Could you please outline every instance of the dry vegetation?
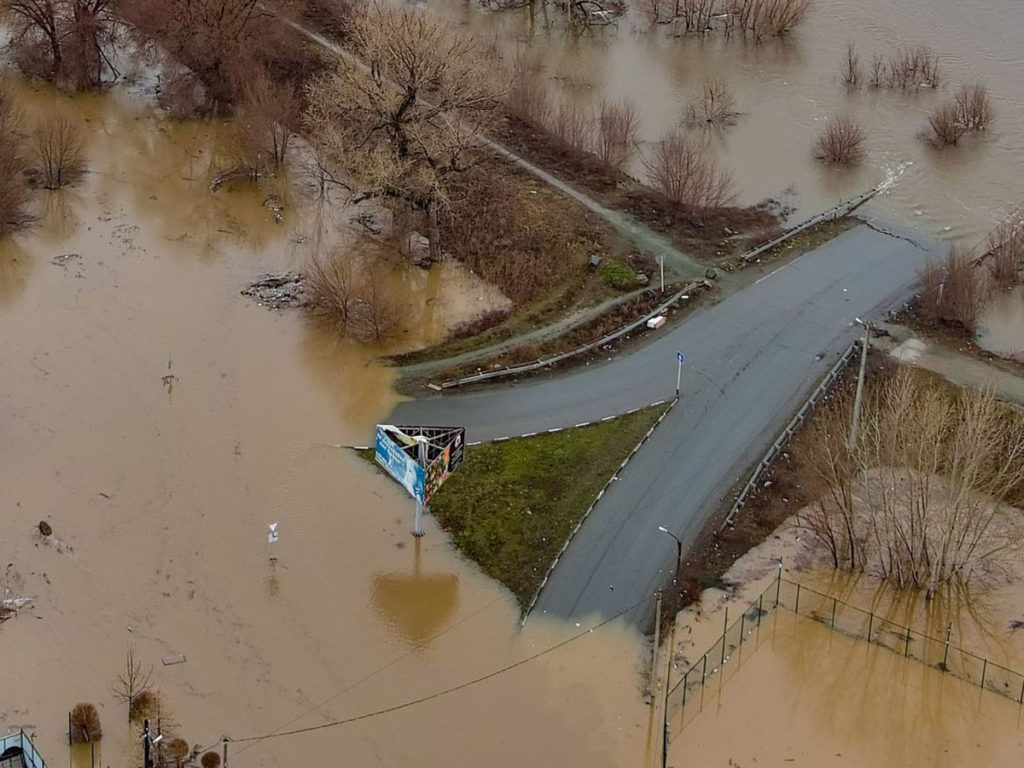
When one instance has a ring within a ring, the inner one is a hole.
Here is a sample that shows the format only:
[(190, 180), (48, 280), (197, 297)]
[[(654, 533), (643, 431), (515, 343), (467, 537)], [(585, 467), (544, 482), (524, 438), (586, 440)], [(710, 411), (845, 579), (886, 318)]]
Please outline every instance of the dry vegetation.
[(108, 55), (115, 41), (120, 23), (109, 0), (0, 0), (0, 20), (8, 24), (13, 34), (11, 46), (17, 63), (27, 74), (53, 80), (64, 86), (79, 89), (95, 88), (101, 85), (105, 78), (118, 75)]
[(854, 165), (863, 161), (864, 153), (863, 145), (865, 136), (861, 127), (848, 117), (839, 117), (829, 121), (815, 144), (814, 153), (816, 158), (830, 164), (845, 165)]
[(1021, 271), (1024, 266), (1024, 219), (1014, 218), (999, 225), (988, 238), (988, 258), (987, 262), (994, 289), (1007, 289), (1015, 286), (1021, 282)]
[(902, 588), (918, 587), (930, 595), (946, 584), (965, 585), (998, 569), (1000, 562), (1018, 551), (1024, 532), (1020, 511), (1010, 506), (1024, 488), (1024, 420), (1014, 417), (989, 394), (968, 389), (953, 396), (905, 369), (868, 387), (857, 438), (852, 445), (847, 438), (854, 413), (850, 397), (833, 397), (812, 424), (804, 447), (805, 481), (814, 501), (800, 513), (799, 522), (828, 552), (836, 568), (871, 571)]
[(21, 118), (13, 95), (4, 82), (0, 79), (0, 236), (22, 229), (34, 219), (29, 207), (30, 199), (30, 191), (25, 181), (25, 173), (27, 166)]
[(339, 56), (330, 71), (316, 78), (309, 87), (305, 123), (330, 164), (339, 170), (332, 175), (347, 190), (351, 203), (374, 199), (391, 201), (424, 216), (433, 260), (441, 259), (440, 216), (450, 206), (452, 180), (472, 169), (489, 156), (481, 150), (481, 136), (496, 115), (505, 92), (495, 78), (481, 76), (480, 53), (473, 41), (416, 11), (375, 6), (368, 14), (354, 19), (350, 42), (361, 61)]
[(993, 113), (987, 88), (983, 84), (962, 85), (952, 100), (942, 103), (928, 115), (928, 128), (922, 135), (925, 141), (935, 147), (956, 146), (965, 134), (985, 130), (993, 120)]
[(347, 334), (364, 341), (379, 341), (392, 336), (400, 330), (404, 316), (403, 306), (388, 285), (389, 270), (384, 264), (375, 263), (350, 252), (334, 251), (310, 259), (304, 270), (311, 302), (309, 312), (341, 334)]
[(670, 204), (692, 210), (698, 214), (729, 205), (735, 198), (731, 177), (716, 167), (712, 159), (698, 144), (679, 132), (673, 132), (659, 142), (645, 163), (653, 187)]
[(781, 37), (787, 35), (805, 18), (811, 7), (811, 0), (673, 0), (646, 0), (642, 9), (650, 24), (672, 24), (683, 34), (716, 31), (726, 36), (759, 41), (772, 37)]
[(918, 310), (924, 316), (961, 329), (969, 335), (974, 333), (978, 319), (989, 295), (987, 272), (975, 265), (974, 259), (961, 247), (954, 245), (949, 250), (944, 263), (929, 263), (920, 272), (921, 290)]
[(736, 122), (737, 115), (735, 98), (731, 89), (726, 81), (717, 77), (709, 76), (702, 85), (700, 97), (690, 101), (687, 107), (687, 120), (692, 125), (724, 126)]
[(56, 190), (76, 183), (84, 173), (86, 168), (84, 146), (79, 127), (66, 118), (54, 117), (44, 121), (34, 130), (30, 140), (30, 148), (33, 166), (32, 177), (35, 184), (49, 190)]
[(98, 712), (94, 704), (88, 703), (77, 703), (71, 711), (70, 724), (71, 731), (70, 737), (71, 743), (78, 744), (96, 742), (102, 738), (103, 733)]

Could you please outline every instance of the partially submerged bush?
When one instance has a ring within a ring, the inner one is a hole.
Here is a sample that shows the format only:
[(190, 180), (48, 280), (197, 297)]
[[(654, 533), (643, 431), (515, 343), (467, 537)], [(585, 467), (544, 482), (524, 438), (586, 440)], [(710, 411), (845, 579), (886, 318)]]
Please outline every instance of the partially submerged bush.
[(860, 163), (863, 159), (864, 155), (863, 145), (864, 141), (864, 132), (853, 120), (847, 117), (839, 117), (828, 122), (824, 130), (815, 143), (815, 157), (827, 163), (843, 165), (852, 165)]
[(35, 183), (51, 191), (76, 183), (84, 173), (86, 168), (84, 146), (79, 128), (66, 118), (53, 117), (40, 124), (33, 133), (31, 141), (35, 178)]
[(969, 86), (965, 85), (961, 86), (954, 99), (961, 124), (965, 131), (975, 131), (984, 130), (991, 123), (993, 116), (988, 90), (984, 85), (977, 83)]
[(363, 341), (380, 341), (393, 335), (400, 329), (404, 319), (403, 304), (390, 289), (388, 269), (382, 265), (366, 266), (361, 259), (339, 252), (311, 257), (305, 268), (307, 291), (310, 297), (309, 311), (317, 318), (333, 327), (337, 332), (349, 334)]
[(34, 218), (29, 210), (30, 192), (25, 182), (24, 173), (27, 168), (21, 126), (20, 114), (16, 106), (14, 96), (2, 81), (0, 81), (0, 235), (9, 234), (29, 224)]
[(687, 120), (694, 125), (710, 125), (721, 126), (735, 122), (737, 116), (735, 98), (727, 82), (720, 78), (709, 76), (703, 83), (699, 98), (691, 100), (687, 109)]
[(952, 245), (943, 264), (931, 262), (923, 268), (920, 274), (921, 284), (920, 311), (925, 315), (945, 323), (961, 327), (972, 335), (989, 294), (986, 273), (976, 265), (970, 255), (958, 245)]
[(673, 132), (659, 142), (645, 164), (652, 186), (668, 202), (674, 205), (691, 208), (695, 212), (699, 213), (726, 206), (734, 200), (731, 177), (717, 168), (712, 158), (697, 144), (678, 132)]
[(94, 704), (88, 703), (79, 703), (72, 709), (70, 718), (71, 732), (71, 743), (78, 744), (100, 741), (103, 734), (98, 712)]
[(603, 101), (599, 110), (594, 138), (594, 152), (608, 171), (621, 171), (629, 159), (636, 144), (639, 121), (637, 110), (631, 102), (623, 101), (616, 103)]
[(939, 148), (947, 146), (957, 146), (966, 132), (958, 106), (954, 103), (942, 103), (928, 115), (928, 128), (923, 135), (924, 140), (935, 148)]

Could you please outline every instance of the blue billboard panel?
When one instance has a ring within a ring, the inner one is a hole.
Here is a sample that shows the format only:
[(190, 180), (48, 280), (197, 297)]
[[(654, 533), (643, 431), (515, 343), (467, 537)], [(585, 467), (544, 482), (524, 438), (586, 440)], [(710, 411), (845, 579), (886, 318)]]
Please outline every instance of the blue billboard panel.
[(409, 440), (408, 436), (399, 430), (385, 425), (377, 425), (376, 432), (375, 459), (378, 464), (407, 490), (413, 498), (420, 502), (424, 501), (426, 470), (409, 454), (418, 450), (417, 442)]

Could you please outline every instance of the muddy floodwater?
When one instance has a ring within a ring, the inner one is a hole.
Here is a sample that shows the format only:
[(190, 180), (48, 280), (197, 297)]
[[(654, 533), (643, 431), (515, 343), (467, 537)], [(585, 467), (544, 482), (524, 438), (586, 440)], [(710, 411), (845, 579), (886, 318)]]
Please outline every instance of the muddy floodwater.
[[(540, 60), (555, 92), (595, 109), (602, 98), (632, 100), (640, 112), (642, 150), (680, 122), (686, 107), (709, 75), (724, 79), (733, 89), (739, 114), (736, 124), (706, 136), (707, 143), (734, 178), (742, 202), (755, 203), (771, 196), (797, 208), (796, 218), (818, 211), (891, 177), (897, 179), (896, 187), (875, 205), (889, 217), (944, 238), (973, 244), (1024, 200), (1024, 60), (1020, 52), (1020, 30), (1024, 28), (1024, 5), (1014, 0), (952, 3), (923, 0), (895, 3), (878, 0), (816, 0), (809, 15), (788, 39), (755, 45), (714, 35), (676, 38), (667, 24), (653, 30), (637, 11), (619, 19), (614, 27), (594, 28), (566, 44), (563, 20), (555, 10), (531, 14), (526, 10), (483, 12), (475, 3), (441, 0), (446, 11), (506, 48)], [(866, 69), (875, 53), (887, 56), (898, 48), (926, 44), (938, 56), (944, 79), (941, 89), (911, 93), (864, 89), (849, 94), (841, 82), (840, 68), (848, 42), (854, 42)], [(926, 125), (926, 113), (961, 86), (979, 81), (989, 85), (997, 120), (982, 137), (968, 137), (958, 148), (931, 150), (917, 135)], [(839, 114), (850, 115), (866, 129), (866, 160), (854, 170), (829, 169), (812, 159), (812, 145), (827, 119)]]
[(996, 354), (1024, 361), (1024, 290), (1019, 288), (1009, 292), (996, 294), (989, 301), (978, 322), (979, 328), (977, 339), (980, 346)]
[[(39, 227), (0, 244), (0, 586), (35, 602), (0, 628), (0, 724), (29, 729), (52, 766), (66, 761), (66, 712), (78, 701), (95, 702), (103, 722), (102, 765), (133, 766), (137, 731), (109, 690), (131, 647), (163, 694), (162, 723), (193, 744), (247, 738), (356, 716), (436, 693), (522, 660), (581, 630), (536, 622), (521, 633), (512, 597), (458, 556), (428, 518), (426, 538), (414, 546), (409, 498), (340, 444), (364, 442), (395, 401), (391, 373), (374, 361), (378, 351), (322, 333), (296, 312), (270, 312), (238, 294), (257, 274), (298, 268), (316, 241), (314, 218), (297, 180), (270, 190), (284, 199), (284, 221), (276, 225), (263, 202), (269, 190), (206, 188), (229, 141), (221, 122), (174, 124), (122, 95), (69, 99), (44, 88), (20, 88), (28, 114), (69, 113), (89, 126), (88, 175), (80, 186), (43, 197)], [(634, 766), (644, 759), (649, 725), (638, 683), (644, 648), (633, 632), (609, 625), (567, 646), (484, 682), (390, 714), (300, 735), (231, 744), (229, 759), (253, 766), (310, 764)], [(395, 348), (436, 339), (451, 324), (489, 306), (486, 289), (464, 274), (438, 280), (414, 271), (396, 276), (406, 284), (411, 329)], [(280, 537), (271, 563), (266, 524), (278, 521)], [(35, 529), (41, 519), (50, 523), (54, 535), (45, 541)], [(326, 240), (344, 242), (340, 228)]]

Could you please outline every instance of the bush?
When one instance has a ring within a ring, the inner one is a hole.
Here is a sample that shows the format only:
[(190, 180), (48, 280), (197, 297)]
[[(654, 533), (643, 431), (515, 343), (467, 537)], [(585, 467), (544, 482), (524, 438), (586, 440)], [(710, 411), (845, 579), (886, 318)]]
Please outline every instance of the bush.
[(79, 703), (72, 709), (70, 721), (71, 729), (71, 741), (75, 744), (79, 744), (99, 741), (103, 734), (97, 709), (92, 703)]
[(221, 757), (217, 752), (209, 751), (203, 754), (200, 761), (202, 768), (218, 768), (221, 764)]
[(1, 81), (0, 83), (0, 235), (8, 234), (25, 226), (32, 221), (33, 217), (29, 210), (30, 192), (25, 183), (24, 174), (26, 167), (20, 124), (20, 116), (14, 102), (14, 97)]
[(943, 103), (928, 115), (928, 128), (923, 135), (924, 140), (936, 148), (958, 145), (966, 130), (962, 121), (958, 106), (954, 103)]
[(36, 183), (46, 189), (55, 190), (76, 183), (85, 172), (85, 160), (84, 147), (78, 127), (65, 118), (57, 117), (47, 120), (38, 126), (32, 137), (32, 150)]
[(622, 291), (629, 290), (637, 286), (638, 282), (636, 272), (630, 267), (626, 265), (613, 263), (605, 266), (602, 271), (602, 278), (605, 283), (614, 289)]
[(733, 201), (732, 180), (728, 174), (718, 170), (710, 156), (702, 153), (701, 148), (679, 132), (673, 132), (659, 142), (645, 164), (652, 186), (668, 202), (678, 207), (687, 207), (699, 213), (726, 206)]
[(853, 165), (861, 162), (864, 155), (863, 147), (864, 131), (848, 117), (841, 117), (830, 121), (815, 143), (815, 157), (827, 163), (843, 165)]
[(979, 83), (970, 86), (964, 85), (959, 89), (954, 100), (960, 121), (965, 131), (973, 131), (984, 130), (993, 119), (993, 115), (987, 88)]

